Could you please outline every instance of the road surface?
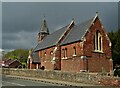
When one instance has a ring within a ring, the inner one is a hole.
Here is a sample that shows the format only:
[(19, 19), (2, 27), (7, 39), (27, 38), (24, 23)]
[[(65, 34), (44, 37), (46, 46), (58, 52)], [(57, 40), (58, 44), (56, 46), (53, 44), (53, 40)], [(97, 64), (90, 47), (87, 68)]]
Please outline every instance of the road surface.
[[(9, 76), (4, 76), (6, 75), (1, 76), (0, 74), (0, 79), (2, 76), (2, 80), (0, 81), (2, 81), (0, 85), (1, 86), (3, 87), (1, 88), (57, 88), (55, 87), (61, 88), (65, 88), (63, 87), (68, 88), (111, 88), (113, 87), (99, 86), (98, 86), (86, 84), (79, 83), (79, 86), (70, 86), (66, 85), (68, 86), (64, 85), (61, 85), (61, 83), (59, 84), (54, 83), (50, 82), (49, 83), (47, 82), (46, 82), (42, 81), (44, 82), (32, 80), (23, 79), (19, 79)], [(72, 85), (72, 83), (68, 83), (66, 84)]]
[(50, 83), (46, 83), (38, 81), (26, 80), (22, 79), (18, 79), (5, 76), (2, 76), (2, 86), (62, 86), (60, 85)]

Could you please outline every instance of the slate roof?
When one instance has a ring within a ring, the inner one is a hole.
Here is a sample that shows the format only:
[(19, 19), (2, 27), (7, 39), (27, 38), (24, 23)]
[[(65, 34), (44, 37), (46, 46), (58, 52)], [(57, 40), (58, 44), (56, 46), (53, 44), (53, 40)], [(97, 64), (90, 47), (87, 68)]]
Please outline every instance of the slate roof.
[(49, 35), (46, 36), (41, 42), (42, 43), (40, 43), (35, 47), (34, 51), (36, 51), (50, 47), (56, 45), (57, 42), (61, 36), (65, 31), (67, 27), (68, 26), (66, 26), (62, 28)]
[(33, 59), (33, 61), (31, 62), (36, 63), (40, 63), (40, 61), (38, 53), (33, 51), (31, 55)]
[(22, 65), (21, 62), (15, 59), (7, 59), (3, 60), (4, 64), (3, 62), (4, 66), (5, 67), (16, 67), (16, 64), (12, 64), (16, 62), (17, 62), (17, 66)]
[[(80, 24), (74, 26), (66, 36), (64, 40), (59, 44), (61, 45), (68, 44), (73, 42), (81, 40), (82, 36), (84, 36), (84, 34), (85, 34), (87, 30), (90, 26), (94, 18), (88, 20), (84, 22), (83, 22)], [(56, 45), (57, 42), (62, 35), (65, 31), (67, 29), (68, 25), (62, 28), (47, 36), (40, 42), (42, 43), (40, 43), (35, 47), (34, 51), (36, 51), (48, 48), (53, 46)]]
[(93, 19), (93, 18), (86, 21), (74, 26), (65, 38), (61, 43), (60, 45), (63, 45), (67, 44), (81, 40), (87, 30), (90, 26), (93, 20)]

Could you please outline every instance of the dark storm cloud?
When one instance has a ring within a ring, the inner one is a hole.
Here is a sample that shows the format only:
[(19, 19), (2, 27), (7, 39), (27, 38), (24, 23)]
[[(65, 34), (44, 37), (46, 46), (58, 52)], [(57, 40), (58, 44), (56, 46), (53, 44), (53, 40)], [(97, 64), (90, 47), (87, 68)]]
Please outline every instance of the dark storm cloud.
[(120, 28), (120, 0), (118, 3), (118, 28)]
[(30, 48), (34, 48), (30, 45), (35, 45), (37, 40), (33, 39), (37, 36), (34, 36), (34, 33), (31, 33), (22, 31), (20, 32), (16, 33), (18, 34), (11, 33), (7, 33), (2, 36), (5, 41), (4, 42), (3, 47), (11, 47), (9, 48), (8, 49), (12, 48), (10, 49), (16, 49), (24, 47), (26, 49), (32, 47)]
[(106, 29), (106, 31), (117, 30), (118, 22), (117, 24), (118, 16), (117, 3), (94, 3), (64, 3), (48, 3), (36, 2), (38, 3), (32, 2), (25, 2), (19, 3), (21, 2), (15, 3), (3, 2), (2, 7), (2, 16), (3, 38), (2, 36), (3, 42), (3, 48), (15, 49), (16, 48), (30, 48), (36, 45), (37, 45), (37, 33), (40, 29), (40, 25), (42, 21), (43, 16), (45, 13), (46, 18), (49, 28), (50, 32), (52, 32), (59, 29), (59, 28), (69, 24), (73, 17), (74, 19), (75, 17), (75, 22), (78, 23), (79, 23), (92, 17), (95, 16), (95, 12), (98, 11), (100, 15), (100, 17)]

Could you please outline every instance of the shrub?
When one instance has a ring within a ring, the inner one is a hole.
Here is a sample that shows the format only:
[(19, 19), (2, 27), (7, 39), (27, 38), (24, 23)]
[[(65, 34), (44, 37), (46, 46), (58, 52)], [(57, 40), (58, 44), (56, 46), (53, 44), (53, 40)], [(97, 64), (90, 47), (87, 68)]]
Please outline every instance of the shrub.
[(114, 72), (114, 76), (119, 76), (120, 78), (120, 65), (118, 66), (116, 66)]

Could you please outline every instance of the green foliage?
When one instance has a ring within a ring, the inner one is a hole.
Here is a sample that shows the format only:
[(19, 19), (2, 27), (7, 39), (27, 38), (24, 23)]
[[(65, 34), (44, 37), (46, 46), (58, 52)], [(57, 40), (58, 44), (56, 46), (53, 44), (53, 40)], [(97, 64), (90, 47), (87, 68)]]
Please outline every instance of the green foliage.
[(119, 76), (120, 78), (120, 66), (117, 66), (115, 67), (114, 76)]
[(111, 33), (110, 31), (108, 35), (111, 41), (112, 45), (111, 50), (112, 48), (112, 58), (114, 62), (114, 64), (120, 64), (120, 29), (114, 32), (112, 31)]
[(27, 61), (28, 56), (29, 52), (29, 50), (21, 49), (17, 49), (15, 50), (7, 53), (2, 57), (7, 58), (16, 59), (23, 63), (26, 63)]

